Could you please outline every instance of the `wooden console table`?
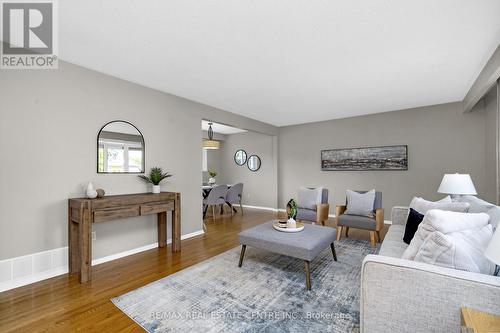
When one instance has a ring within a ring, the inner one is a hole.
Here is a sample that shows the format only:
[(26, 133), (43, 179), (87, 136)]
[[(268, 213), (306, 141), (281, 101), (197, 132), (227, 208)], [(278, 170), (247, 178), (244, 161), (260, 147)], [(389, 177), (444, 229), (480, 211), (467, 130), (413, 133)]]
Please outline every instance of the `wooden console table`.
[(99, 223), (123, 218), (157, 214), (158, 232), (158, 243), (160, 248), (165, 247), (167, 242), (167, 212), (172, 210), (172, 252), (180, 252), (181, 248), (180, 238), (181, 232), (180, 227), (181, 219), (180, 214), (181, 202), (180, 193), (168, 192), (162, 192), (158, 194), (147, 193), (124, 195), (117, 195), (94, 199), (78, 198), (68, 200), (68, 222), (69, 264), (69, 273), (79, 273), (80, 284), (91, 280), (92, 244), (92, 223)]

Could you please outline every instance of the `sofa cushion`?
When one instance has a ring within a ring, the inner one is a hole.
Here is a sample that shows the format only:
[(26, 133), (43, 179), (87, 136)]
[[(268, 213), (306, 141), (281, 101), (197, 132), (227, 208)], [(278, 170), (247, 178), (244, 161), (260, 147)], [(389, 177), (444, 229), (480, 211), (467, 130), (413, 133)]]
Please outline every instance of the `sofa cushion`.
[(493, 233), (492, 226), (488, 224), (480, 228), (473, 228), (445, 234), (438, 231), (432, 232), (424, 241), (417, 253), (414, 260), (417, 261), (444, 267), (491, 275), (495, 269), (495, 265), (484, 256), (484, 252), (492, 237)]
[(456, 202), (448, 201), (448, 197), (436, 202), (429, 201), (419, 197), (414, 197), (410, 204), (410, 208), (412, 208), (421, 214), (426, 214), (429, 210), (433, 209), (437, 209), (449, 211), (463, 212), (467, 212), (469, 208), (470, 204), (466, 202)]
[(388, 230), (385, 236), (379, 252), (379, 255), (387, 256), (396, 258), (400, 258), (405, 250), (409, 246), (402, 241), (405, 227), (402, 225), (391, 225)]
[(322, 197), (323, 187), (314, 188), (310, 188), (302, 187), (299, 189), (297, 198), (298, 200), (298, 207), (308, 209), (315, 210), (317, 205), (322, 202)]
[(500, 207), (496, 206), (494, 206), (486, 212), (490, 217), (490, 222), (489, 222), (492, 226), (494, 231), (495, 231), (500, 221)]
[(364, 216), (354, 215), (350, 215), (342, 214), (344, 215), (340, 215), (337, 219), (337, 225), (339, 226), (343, 226), (356, 228), (360, 229), (375, 230), (376, 222), (374, 218)]
[(373, 217), (375, 198), (376, 193), (374, 189), (364, 193), (360, 193), (355, 191), (349, 190), (346, 191), (347, 201), (347, 205), (346, 210), (344, 214), (349, 215), (355, 215)]
[(469, 203), (470, 207), (468, 212), (473, 213), (484, 213), (486, 212), (495, 206), (495, 205), (492, 204), (475, 196), (469, 195), (463, 195), (465, 196), (460, 196), (453, 201), (457, 202), (464, 202)]
[(410, 243), (414, 236), (417, 230), (419, 225), (422, 221), (424, 217), (424, 215), (418, 212), (412, 208), (410, 208), (404, 233), (403, 240), (406, 244), (410, 244)]
[(434, 209), (427, 212), (422, 222), (419, 226), (415, 235), (408, 247), (403, 254), (402, 258), (404, 259), (413, 260), (424, 241), (432, 232), (437, 231), (445, 234), (473, 228), (479, 228), (488, 224), (489, 220), (489, 216), (484, 213), (461, 213)]
[(490, 223), (495, 231), (500, 220), (500, 207), (481, 199), (475, 196), (467, 195), (458, 197), (455, 201), (458, 202), (466, 202), (470, 204), (470, 207), (468, 212), (473, 213), (483, 213), (481, 212), (487, 213), (490, 217)]
[(298, 208), (297, 210), (297, 214), (296, 219), (298, 220), (313, 221), (315, 222), (317, 218), (317, 212), (314, 210), (306, 209), (302, 208)]

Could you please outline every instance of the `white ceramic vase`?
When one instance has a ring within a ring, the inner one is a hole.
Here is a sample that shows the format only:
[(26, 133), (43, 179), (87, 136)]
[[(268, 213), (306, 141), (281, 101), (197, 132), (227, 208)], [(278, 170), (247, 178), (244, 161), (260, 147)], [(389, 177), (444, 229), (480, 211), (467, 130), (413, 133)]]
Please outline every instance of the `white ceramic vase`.
[(215, 185), (216, 183), (216, 179), (215, 177), (211, 177), (210, 179), (209, 177), (208, 183), (211, 185)]
[(292, 218), (289, 218), (287, 221), (287, 228), (296, 228), (296, 220)]
[(160, 185), (153, 185), (153, 189), (152, 192), (153, 194), (157, 194), (161, 192)]
[(92, 183), (90, 181), (87, 186), (86, 193), (87, 198), (92, 199), (96, 198), (98, 194), (96, 190), (94, 188)]

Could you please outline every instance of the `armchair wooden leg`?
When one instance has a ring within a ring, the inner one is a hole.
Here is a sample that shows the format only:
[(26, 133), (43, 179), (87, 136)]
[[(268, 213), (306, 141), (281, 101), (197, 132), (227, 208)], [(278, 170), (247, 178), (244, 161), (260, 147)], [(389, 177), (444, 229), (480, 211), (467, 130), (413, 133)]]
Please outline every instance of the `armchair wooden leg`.
[(346, 229), (345, 236), (348, 237), (349, 227), (346, 227)]
[(377, 238), (377, 242), (381, 243), (380, 231), (376, 231)]
[(337, 229), (337, 239), (335, 240), (339, 241), (341, 238), (342, 231), (343, 227), (342, 226), (338, 226)]
[(375, 247), (375, 231), (370, 231), (370, 242), (372, 247)]

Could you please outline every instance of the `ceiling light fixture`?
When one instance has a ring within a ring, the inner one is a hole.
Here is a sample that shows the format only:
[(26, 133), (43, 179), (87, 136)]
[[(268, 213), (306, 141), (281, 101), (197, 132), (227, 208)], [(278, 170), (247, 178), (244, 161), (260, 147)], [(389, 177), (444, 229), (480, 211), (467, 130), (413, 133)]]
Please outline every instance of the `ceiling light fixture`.
[(209, 126), (208, 131), (208, 139), (203, 139), (203, 149), (219, 149), (220, 145), (220, 142), (216, 140), (213, 140), (213, 131), (212, 127), (213, 123), (208, 123)]

